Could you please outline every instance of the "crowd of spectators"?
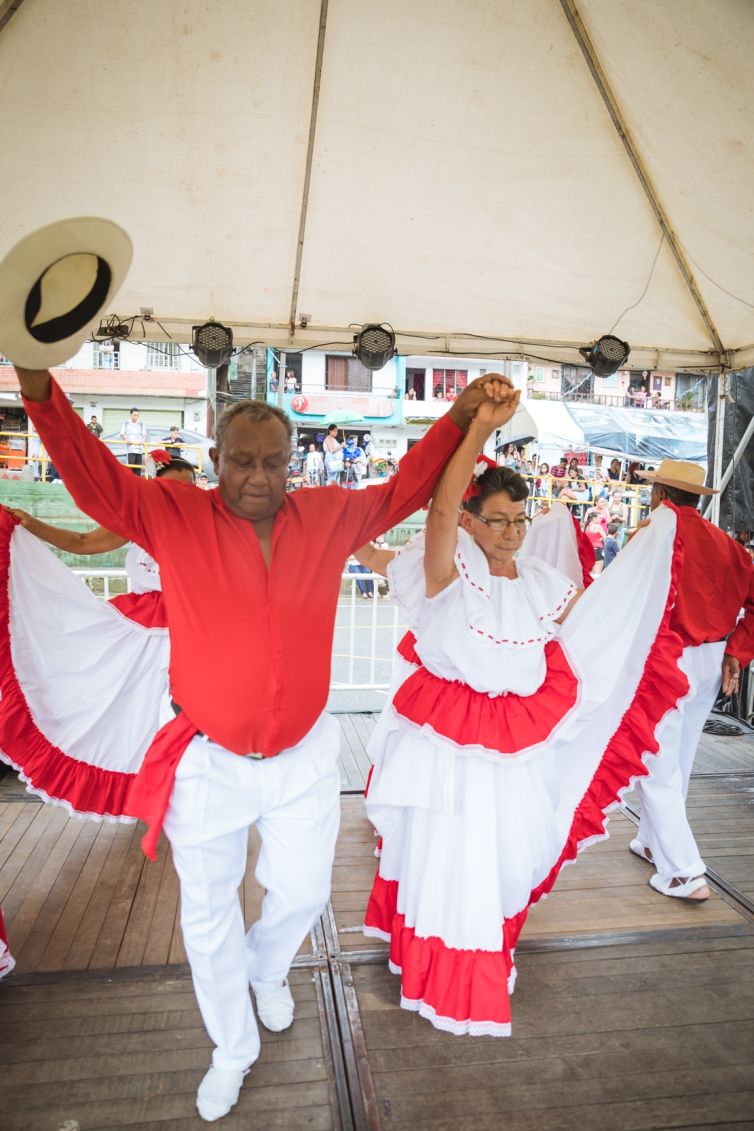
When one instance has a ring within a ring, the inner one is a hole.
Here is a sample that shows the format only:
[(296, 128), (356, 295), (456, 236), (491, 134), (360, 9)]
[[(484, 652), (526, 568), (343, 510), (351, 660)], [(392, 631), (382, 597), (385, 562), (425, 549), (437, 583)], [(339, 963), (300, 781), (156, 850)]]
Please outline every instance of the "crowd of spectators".
[(310, 442), (307, 449), (302, 445), (293, 453), (289, 467), (289, 489), (293, 490), (299, 487), (314, 487), (326, 485), (337, 485), (356, 490), (369, 472), (369, 438), (365, 438), (362, 446), (357, 435), (352, 434), (340, 439), (338, 425), (329, 425), (320, 449), (315, 442)]
[(597, 562), (596, 573), (611, 562), (631, 531), (649, 512), (651, 487), (637, 476), (638, 471), (653, 470), (652, 466), (616, 457), (606, 459), (602, 454), (563, 455), (553, 464), (526, 456), (524, 447), (510, 443), (499, 453), (499, 463), (520, 473), (530, 484), (529, 514), (534, 516), (557, 500), (567, 505), (593, 545)]

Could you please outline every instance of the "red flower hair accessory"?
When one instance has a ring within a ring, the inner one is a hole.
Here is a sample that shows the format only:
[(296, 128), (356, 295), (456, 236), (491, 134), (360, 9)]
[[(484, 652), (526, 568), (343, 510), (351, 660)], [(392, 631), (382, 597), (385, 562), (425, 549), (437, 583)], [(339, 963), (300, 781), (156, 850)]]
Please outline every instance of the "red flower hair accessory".
[(472, 477), (462, 497), (462, 501), (466, 502), (480, 494), (481, 490), (478, 480), (486, 471), (497, 466), (496, 462), (481, 453), (478, 457), (472, 473)]
[(172, 459), (171, 455), (164, 449), (156, 449), (148, 453), (157, 468), (168, 466), (171, 463)]

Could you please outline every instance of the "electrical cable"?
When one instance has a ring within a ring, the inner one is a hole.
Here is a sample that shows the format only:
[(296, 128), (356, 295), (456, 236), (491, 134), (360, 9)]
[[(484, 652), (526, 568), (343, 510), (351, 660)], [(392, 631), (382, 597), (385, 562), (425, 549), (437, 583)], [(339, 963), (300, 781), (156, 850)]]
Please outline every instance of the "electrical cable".
[(628, 311), (638, 306), (644, 298), (648, 290), (658, 259), (665, 237), (664, 230), (661, 235), (661, 239), (654, 257), (647, 280), (641, 295), (637, 301), (627, 307), (619, 316), (607, 334), (612, 334), (617, 326)]

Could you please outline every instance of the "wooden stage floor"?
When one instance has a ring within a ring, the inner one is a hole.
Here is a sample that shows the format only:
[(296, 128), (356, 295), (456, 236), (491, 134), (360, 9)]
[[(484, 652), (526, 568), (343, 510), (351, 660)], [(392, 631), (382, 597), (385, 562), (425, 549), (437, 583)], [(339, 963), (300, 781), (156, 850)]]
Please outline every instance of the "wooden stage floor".
[[(562, 873), (553, 895), (530, 914), (518, 952), (519, 980), (513, 1002), (513, 1038), (452, 1038), (398, 1008), (399, 982), (386, 970), (386, 947), (363, 937), (359, 929), (374, 870), (374, 840), (361, 805), (373, 715), (338, 715), (344, 732), (341, 766), (343, 816), (330, 903), (297, 958), (290, 982), (297, 1002), (297, 1020), (288, 1034), (263, 1034), (262, 1053), (232, 1114), (218, 1125), (226, 1131), (250, 1128), (491, 1130), (715, 1128), (754, 1128), (754, 735), (702, 738), (689, 798), (691, 820), (713, 877), (714, 897), (701, 907), (668, 900), (648, 888), (649, 869), (626, 850), (636, 819), (633, 801), (610, 820), (610, 837)], [(80, 821), (33, 799), (10, 774), (0, 781), (0, 896), (18, 968), (0, 983), (1, 1131), (186, 1131), (204, 1126), (194, 1110), (195, 1088), (208, 1063), (210, 1046), (196, 1009), (177, 922), (179, 890), (165, 844), (153, 865), (140, 855), (138, 828)], [(262, 894), (252, 875), (257, 843), (252, 835), (249, 870), (241, 895), (248, 923), (256, 917)]]

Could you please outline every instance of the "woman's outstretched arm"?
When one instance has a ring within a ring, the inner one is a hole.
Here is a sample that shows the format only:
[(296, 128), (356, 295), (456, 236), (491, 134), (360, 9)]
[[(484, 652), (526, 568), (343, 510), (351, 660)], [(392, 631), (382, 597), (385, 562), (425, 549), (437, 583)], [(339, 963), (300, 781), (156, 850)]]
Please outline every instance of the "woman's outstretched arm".
[(44, 522), (19, 509), (7, 508), (19, 521), (22, 526), (35, 536), (61, 550), (76, 554), (85, 555), (103, 553), (117, 549), (127, 544), (127, 540), (101, 526), (95, 527), (92, 531), (82, 532), (64, 529)]
[(500, 400), (484, 402), (479, 406), (464, 438), (454, 453), (439, 480), (431, 501), (427, 520), (424, 564), (427, 597), (433, 597), (450, 585), (457, 575), (454, 561), (457, 542), (458, 511), (465, 491), (469, 483), (478, 456), (491, 433), (504, 424), (514, 415), (520, 399), (520, 391), (511, 387)]

